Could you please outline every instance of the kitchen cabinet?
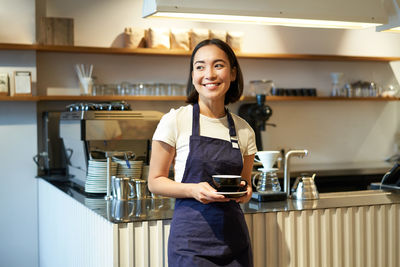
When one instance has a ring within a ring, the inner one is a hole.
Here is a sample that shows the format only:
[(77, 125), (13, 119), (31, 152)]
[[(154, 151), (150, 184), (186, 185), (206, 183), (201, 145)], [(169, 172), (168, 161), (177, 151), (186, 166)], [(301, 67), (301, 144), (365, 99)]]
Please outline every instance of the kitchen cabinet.
[[(141, 55), (182, 57), (190, 57), (190, 51), (141, 48), (134, 49), (122, 48), (93, 47), (77, 46), (55, 46), (31, 44), (12, 44), (0, 43), (0, 50), (30, 50), (39, 53), (43, 52), (60, 53), (76, 53), (99, 54), (117, 54), (129, 56), (134, 55)], [(185, 101), (185, 96), (44, 96), (41, 95), (37, 96), (0, 96), (0, 101), (93, 101), (116, 101), (120, 100), (133, 101)], [(272, 54), (250, 53), (237, 53), (238, 58), (254, 59), (295, 60), (328, 61), (350, 61), (373, 62), (387, 62), (400, 60), (400, 58), (394, 57), (378, 57), (326, 55), (296, 54)], [(268, 96), (266, 101), (395, 101), (400, 99), (396, 97), (374, 98), (376, 97), (356, 97), (352, 98), (338, 97), (301, 97), (279, 96)], [(251, 97), (242, 97), (242, 100), (255, 100)]]

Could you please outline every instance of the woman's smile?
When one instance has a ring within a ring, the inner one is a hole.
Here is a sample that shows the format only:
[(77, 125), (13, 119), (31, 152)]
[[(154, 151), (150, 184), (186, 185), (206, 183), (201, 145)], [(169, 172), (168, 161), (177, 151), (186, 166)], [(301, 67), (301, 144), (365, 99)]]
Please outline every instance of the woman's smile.
[(202, 85), (208, 88), (206, 89), (214, 89), (218, 88), (218, 86), (222, 83), (209, 83), (208, 84), (204, 84)]

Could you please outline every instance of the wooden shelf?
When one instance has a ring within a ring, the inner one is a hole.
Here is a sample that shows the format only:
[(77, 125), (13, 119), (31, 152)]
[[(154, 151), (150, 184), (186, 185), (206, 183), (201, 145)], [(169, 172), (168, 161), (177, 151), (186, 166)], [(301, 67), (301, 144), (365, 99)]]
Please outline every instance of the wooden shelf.
[(394, 97), (350, 97), (352, 98), (344, 97), (337, 97), (321, 96), (317, 97), (305, 96), (267, 96), (265, 101), (319, 101), (396, 101), (400, 100), (400, 98)]
[[(12, 96), (0, 96), (0, 101), (32, 101), (36, 102), (41, 101), (88, 101), (98, 102), (121, 101), (183, 101), (187, 100), (185, 96)], [(400, 100), (400, 98), (394, 97), (355, 97), (351, 98), (341, 97), (310, 97), (288, 96), (266, 96), (266, 102), (305, 101), (373, 101), (396, 101)], [(255, 101), (255, 98), (246, 96), (239, 99), (242, 101)]]
[(0, 43), (0, 50), (35, 50), (37, 49), (37, 45), (27, 44), (16, 44), (4, 43)]
[[(27, 44), (14, 44), (0, 43), (0, 50), (31, 50), (39, 52), (52, 52), (75, 53), (113, 54), (130, 55), (145, 55), (168, 56), (191, 56), (191, 51), (146, 48), (139, 48), (133, 49), (127, 48), (105, 47), (74, 46), (59, 46), (49, 45)], [(259, 59), (276, 59), (299, 60), (308, 60), (331, 61), (372, 61), (387, 62), (400, 60), (400, 57), (378, 57), (356, 56), (326, 55), (300, 54), (276, 54), (254, 53), (244, 53), (238, 52), (237, 54), (238, 58)]]
[(108, 96), (39, 96), (37, 101), (91, 101), (98, 102), (105, 101), (103, 102), (112, 101), (183, 101), (187, 98), (183, 96), (113, 96)]
[(0, 101), (38, 101), (39, 99), (39, 97), (37, 96), (0, 96)]

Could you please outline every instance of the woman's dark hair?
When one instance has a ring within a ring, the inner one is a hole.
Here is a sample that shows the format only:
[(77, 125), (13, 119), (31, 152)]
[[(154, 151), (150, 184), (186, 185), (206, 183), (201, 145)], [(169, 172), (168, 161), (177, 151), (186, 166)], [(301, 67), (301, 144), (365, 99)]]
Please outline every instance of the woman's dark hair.
[(230, 83), (230, 86), (225, 96), (224, 104), (226, 105), (235, 102), (239, 100), (243, 92), (243, 77), (237, 58), (235, 54), (229, 45), (223, 41), (218, 39), (208, 39), (200, 42), (194, 49), (191, 56), (189, 77), (187, 85), (187, 98), (186, 103), (190, 103), (194, 104), (198, 102), (199, 95), (195, 88), (193, 84), (192, 78), (193, 66), (194, 57), (196, 53), (201, 47), (209, 45), (214, 45), (224, 51), (228, 57), (231, 69), (236, 68), (236, 79)]

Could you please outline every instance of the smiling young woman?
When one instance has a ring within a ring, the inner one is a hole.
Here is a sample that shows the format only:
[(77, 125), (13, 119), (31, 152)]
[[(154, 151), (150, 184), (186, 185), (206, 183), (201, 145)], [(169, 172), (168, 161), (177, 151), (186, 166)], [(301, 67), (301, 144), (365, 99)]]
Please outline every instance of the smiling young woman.
[[(148, 181), (149, 188), (153, 193), (176, 198), (175, 207), (168, 242), (168, 266), (254, 266), (249, 236), (243, 213), (238, 203), (249, 202), (252, 192), (250, 179), (255, 155), (257, 151), (254, 131), (242, 118), (230, 112), (225, 106), (238, 101), (243, 91), (243, 77), (236, 56), (230, 47), (223, 41), (215, 39), (201, 41), (192, 53), (187, 91), (189, 105), (174, 109), (163, 116), (154, 134)], [(212, 186), (212, 175), (240, 175), (248, 184), (237, 198), (230, 198), (219, 192)], [(174, 180), (168, 179), (169, 167), (174, 163)]]

